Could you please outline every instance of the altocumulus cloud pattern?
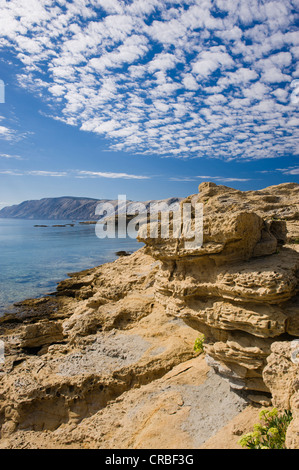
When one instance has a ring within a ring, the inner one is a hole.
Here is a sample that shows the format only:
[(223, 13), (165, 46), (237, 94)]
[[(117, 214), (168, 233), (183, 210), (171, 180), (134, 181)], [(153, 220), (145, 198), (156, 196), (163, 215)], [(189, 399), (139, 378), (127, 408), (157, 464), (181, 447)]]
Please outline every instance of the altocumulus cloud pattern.
[(299, 36), (295, 28), (299, 3), (295, 0), (272, 1), (246, 0), (75, 0), (71, 1), (59, 0), (0, 0), (0, 47), (15, 51), (16, 59), (22, 63), (23, 71), (17, 76), (20, 84), (38, 94), (49, 104), (49, 115), (70, 125), (101, 135), (108, 140), (111, 149), (143, 154), (154, 153), (164, 156), (189, 157), (219, 157), (225, 159), (256, 159), (297, 153), (298, 103), (290, 98), (295, 89), (292, 84), (299, 76), (296, 60), (299, 54)]

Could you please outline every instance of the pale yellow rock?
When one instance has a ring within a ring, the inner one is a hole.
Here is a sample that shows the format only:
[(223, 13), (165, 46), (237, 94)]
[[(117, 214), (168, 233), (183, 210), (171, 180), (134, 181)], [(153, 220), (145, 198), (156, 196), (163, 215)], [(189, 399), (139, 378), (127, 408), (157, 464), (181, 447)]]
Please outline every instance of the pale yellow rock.
[(280, 410), (291, 410), (293, 418), (287, 430), (286, 443), (286, 447), (292, 449), (299, 449), (299, 341), (294, 341), (274, 342), (271, 347), (271, 353), (267, 359), (267, 365), (263, 371), (263, 378), (271, 392), (273, 404)]
[(298, 390), (299, 382), (299, 361), (293, 362), (292, 357), (292, 353), (298, 349), (299, 349), (299, 342), (285, 341), (278, 341), (271, 344), (271, 352), (267, 358), (267, 365), (263, 372), (263, 378), (268, 387), (271, 391), (273, 399), (273, 405), (281, 409), (290, 409), (290, 402), (293, 395)]
[[(162, 263), (156, 275), (156, 300), (164, 306), (168, 314), (182, 319), (189, 325), (205, 334), (207, 342), (206, 351), (212, 360), (218, 362), (218, 370), (226, 370), (225, 375), (232, 375), (231, 385), (248, 390), (269, 391), (262, 378), (262, 373), (272, 340), (286, 333), (298, 335), (298, 293), (299, 251), (296, 244), (283, 245), (287, 239), (287, 225), (291, 220), (293, 231), (299, 216), (299, 184), (285, 184), (258, 191), (243, 192), (211, 183), (202, 183), (199, 187), (199, 195), (190, 196), (180, 203), (204, 204), (203, 247), (186, 250), (185, 246), (186, 240), (183, 236), (177, 240), (152, 238), (149, 229), (143, 226), (138, 237), (147, 245), (147, 252)], [(234, 363), (247, 370), (246, 374), (242, 373), (238, 382), (238, 372), (227, 373), (227, 369), (232, 370)], [(252, 346), (243, 348), (245, 339)], [(234, 331), (234, 342), (230, 339)]]
[[(161, 378), (137, 388), (132, 388), (89, 417), (84, 418), (80, 423), (76, 422), (76, 416), (73, 412), (70, 420), (52, 432), (48, 431), (25, 431), (19, 430), (13, 434), (4, 438), (0, 444), (0, 448), (21, 448), (25, 444), (26, 448), (44, 448), (141, 449), (198, 449), (207, 442), (207, 448), (240, 448), (238, 441), (240, 434), (246, 432), (256, 421), (257, 410), (248, 405), (237, 395), (231, 392), (227, 383), (211, 372), (203, 356), (199, 356), (176, 366)], [(223, 426), (227, 426), (225, 434), (221, 433)]]
[(61, 323), (55, 322), (41, 322), (25, 326), (23, 330), (20, 335), (20, 347), (27, 348), (34, 348), (62, 341), (64, 337)]
[(292, 396), (290, 402), (290, 410), (291, 408), (293, 418), (287, 430), (286, 437), (286, 449), (299, 449), (299, 385), (297, 381), (296, 392)]
[[(211, 183), (202, 183), (199, 188), (199, 193), (186, 198), (185, 202), (204, 203), (204, 242), (202, 247), (192, 250), (186, 248), (184, 236), (179, 239), (150, 238), (147, 225), (142, 226), (139, 238), (147, 245), (130, 256), (121, 257), (117, 261), (72, 275), (58, 285), (56, 296), (28, 300), (20, 304), (20, 312), (0, 318), (0, 337), (5, 343), (5, 363), (0, 372), (0, 448), (202, 448), (239, 448), (237, 442), (241, 434), (252, 430), (262, 404), (269, 403), (271, 393), (274, 405), (292, 410), (294, 418), (287, 432), (287, 447), (298, 448), (298, 366), (292, 360), (290, 344), (299, 336), (298, 280), (299, 266), (299, 185), (289, 183), (254, 191), (244, 192)], [(204, 354), (198, 356), (192, 348), (199, 333), (205, 335)], [(246, 396), (251, 396), (257, 407), (250, 406)]]

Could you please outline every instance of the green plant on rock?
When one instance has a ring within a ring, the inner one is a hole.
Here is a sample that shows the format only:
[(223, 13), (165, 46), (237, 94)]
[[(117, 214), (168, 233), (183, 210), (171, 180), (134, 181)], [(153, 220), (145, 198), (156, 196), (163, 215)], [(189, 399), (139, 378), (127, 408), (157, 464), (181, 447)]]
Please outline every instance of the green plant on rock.
[(205, 337), (202, 333), (195, 341), (194, 346), (194, 351), (197, 352), (202, 353), (204, 349), (204, 343)]
[(283, 413), (279, 414), (277, 409), (274, 407), (272, 411), (266, 410), (262, 410), (259, 416), (261, 423), (254, 425), (254, 431), (243, 435), (238, 442), (242, 447), (246, 447), (250, 449), (285, 449), (285, 444), (286, 430), (292, 419), (292, 415), (290, 411), (286, 410)]

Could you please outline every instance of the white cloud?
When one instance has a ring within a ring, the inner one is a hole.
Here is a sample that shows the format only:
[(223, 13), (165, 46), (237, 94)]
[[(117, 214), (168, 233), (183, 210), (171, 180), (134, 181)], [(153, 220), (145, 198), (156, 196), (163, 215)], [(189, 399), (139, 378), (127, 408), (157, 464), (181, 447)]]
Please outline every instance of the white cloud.
[(117, 0), (109, 0), (109, 2), (106, 1), (108, 0), (97, 0), (97, 2), (96, 3), (104, 9), (107, 13), (116, 14), (120, 14), (124, 11), (123, 10), (122, 2), (121, 2)]
[(114, 119), (107, 121), (105, 121), (101, 122), (96, 119), (92, 119), (92, 120), (84, 122), (81, 127), (82, 130), (88, 131), (92, 131), (99, 134), (103, 134), (108, 133), (113, 130), (120, 126), (119, 125)]
[(183, 182), (193, 182), (198, 181), (193, 177), (172, 177), (168, 179), (170, 180), (168, 181)]
[(217, 83), (220, 87), (225, 88), (232, 85), (242, 87), (242, 88), (248, 83), (257, 79), (258, 79), (259, 76), (256, 71), (248, 68), (240, 67), (242, 68), (240, 68), (234, 72), (227, 72), (224, 76), (219, 79)]
[(280, 88), (278, 88), (272, 92), (273, 94), (277, 99), (277, 100), (285, 103), (287, 102), (289, 98), (289, 94), (287, 90)]
[[(173, 0), (132, 0), (128, 2), (113, 0), (80, 0), (52, 2), (48, 0), (0, 0), (0, 29), (2, 36), (0, 47), (10, 47), (24, 67), (18, 77), (20, 85), (42, 97), (50, 104), (52, 117), (86, 131), (97, 133), (107, 138), (111, 149), (143, 154), (157, 153), (163, 156), (213, 156), (229, 160), (233, 158), (242, 159), (272, 158), (296, 152), (298, 126), (294, 118), (294, 106), (291, 101), (290, 81), (299, 74), (294, 59), (298, 57), (299, 37), (295, 29), (294, 4), (292, 0), (261, 2), (257, 0), (182, 0), (179, 5)], [(16, 132), (3, 125), (0, 129), (0, 138), (9, 140), (16, 139)]]
[(0, 139), (8, 140), (12, 140), (15, 133), (15, 131), (11, 129), (4, 126), (0, 126)]
[(209, 75), (216, 70), (220, 68), (230, 68), (234, 65), (234, 61), (232, 57), (224, 50), (225, 48), (221, 46), (215, 46), (207, 50), (200, 53), (196, 61), (192, 66), (193, 72), (203, 77), (205, 77)]
[(194, 91), (198, 89), (199, 87), (199, 85), (192, 74), (189, 73), (185, 75), (183, 79), (183, 83), (186, 89), (190, 90), (194, 90)]
[(277, 171), (279, 171), (286, 175), (299, 175), (299, 167), (289, 167), (291, 168), (281, 169), (277, 169)]
[(9, 169), (7, 170), (0, 170), (0, 174), (6, 175), (17, 176), (23, 176), (46, 177), (62, 177), (85, 178), (95, 178), (118, 179), (130, 179), (141, 180), (150, 179), (150, 176), (130, 174), (122, 172), (102, 172), (98, 171), (78, 170), (53, 171), (41, 170), (27, 170)]
[(34, 176), (54, 177), (63, 177), (67, 176), (68, 173), (64, 171), (58, 171), (60, 172), (54, 171), (49, 171), (35, 170), (31, 170), (24, 173), (27, 175)]
[(167, 71), (165, 70), (173, 69), (178, 61), (178, 59), (173, 54), (165, 53), (159, 53), (161, 54), (156, 54), (151, 62), (149, 62), (148, 67), (148, 71), (150, 72), (154, 72), (158, 70)]
[(250, 181), (250, 179), (246, 178), (231, 177), (215, 176), (197, 176), (197, 178), (202, 179), (215, 180), (221, 182), (243, 182)]
[(271, 67), (263, 72), (261, 80), (267, 83), (276, 83), (285, 82), (285, 81), (289, 82), (292, 80), (290, 76), (281, 72), (281, 70), (274, 66)]
[(121, 67), (125, 63), (133, 64), (137, 59), (142, 57), (148, 50), (147, 43), (147, 39), (143, 36), (133, 35), (126, 39), (125, 39), (124, 43), (112, 52), (104, 54), (97, 58), (92, 58), (89, 62), (89, 67), (99, 72), (103, 73), (106, 68), (114, 68)]
[(155, 40), (165, 45), (176, 44), (180, 44), (186, 33), (186, 28), (183, 23), (182, 23), (176, 19), (172, 19), (168, 21), (154, 21), (147, 29), (148, 34)]
[(163, 102), (164, 101), (154, 101), (154, 105), (157, 109), (157, 110), (162, 112), (165, 113), (168, 111), (169, 107), (169, 105), (168, 104)]
[(89, 177), (115, 179), (135, 179), (140, 180), (147, 179), (151, 178), (148, 176), (136, 175), (132, 174), (113, 172), (104, 172), (84, 171), (82, 170), (77, 172), (78, 176), (85, 177)]
[(51, 93), (56, 96), (62, 96), (65, 92), (65, 87), (57, 84), (50, 87), (49, 88), (50, 93)]
[(243, 93), (245, 97), (249, 98), (252, 100), (259, 100), (266, 99), (269, 94), (271, 89), (265, 84), (258, 81), (253, 84), (252, 85), (245, 88)]
[(23, 174), (23, 173), (17, 170), (0, 170), (0, 174), (6, 175), (17, 176), (22, 176)]

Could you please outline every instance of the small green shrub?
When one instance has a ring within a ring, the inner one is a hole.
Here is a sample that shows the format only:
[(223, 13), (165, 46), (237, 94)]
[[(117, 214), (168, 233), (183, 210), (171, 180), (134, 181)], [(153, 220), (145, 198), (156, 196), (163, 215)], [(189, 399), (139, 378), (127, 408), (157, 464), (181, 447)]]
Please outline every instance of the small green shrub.
[(205, 337), (202, 333), (195, 341), (194, 346), (194, 351), (202, 353), (204, 349), (204, 343)]
[(274, 407), (272, 411), (266, 410), (262, 410), (259, 416), (261, 423), (254, 425), (254, 431), (244, 435), (241, 438), (238, 442), (242, 447), (246, 447), (250, 449), (285, 449), (285, 442), (286, 430), (292, 419), (292, 415), (290, 411), (285, 410), (280, 416), (277, 409)]

